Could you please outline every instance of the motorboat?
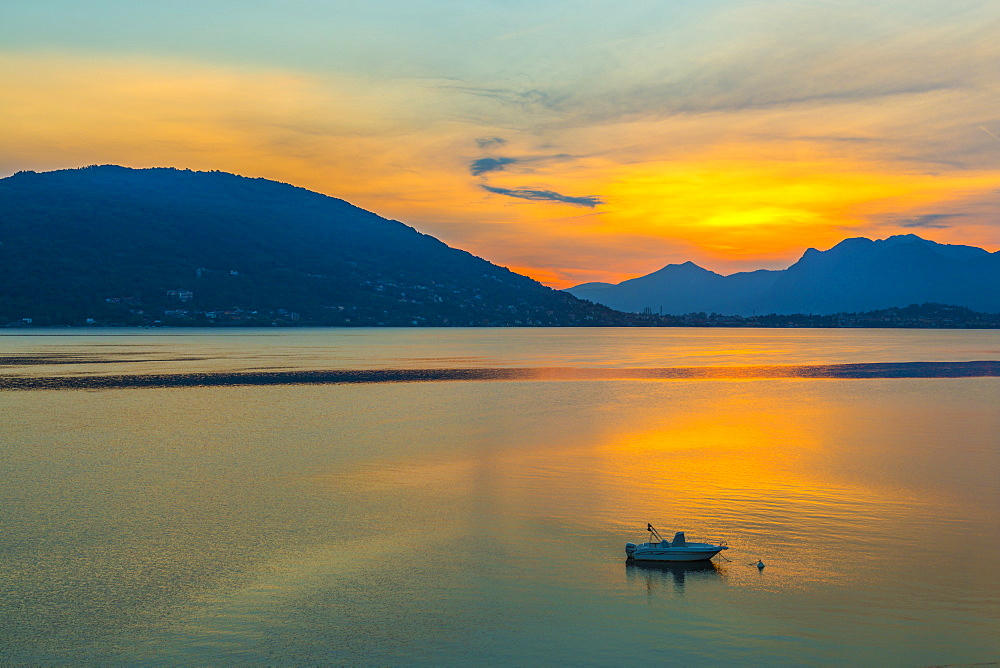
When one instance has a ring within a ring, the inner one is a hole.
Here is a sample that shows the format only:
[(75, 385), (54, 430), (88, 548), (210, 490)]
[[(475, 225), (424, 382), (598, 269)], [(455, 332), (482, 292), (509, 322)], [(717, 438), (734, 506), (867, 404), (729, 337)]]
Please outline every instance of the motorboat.
[(706, 561), (711, 559), (723, 550), (729, 549), (725, 541), (721, 541), (717, 544), (687, 541), (683, 531), (677, 532), (671, 541), (662, 538), (659, 533), (651, 524), (647, 524), (647, 529), (650, 533), (650, 541), (642, 544), (626, 543), (625, 550), (627, 559), (639, 562), (683, 562)]

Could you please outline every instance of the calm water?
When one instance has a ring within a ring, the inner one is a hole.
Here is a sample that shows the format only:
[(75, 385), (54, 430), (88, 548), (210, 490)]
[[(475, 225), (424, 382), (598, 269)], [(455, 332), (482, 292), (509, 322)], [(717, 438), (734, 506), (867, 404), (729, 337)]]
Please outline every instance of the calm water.
[[(1000, 661), (1000, 377), (932, 378), (665, 380), (534, 380), (0, 391), (0, 663), (402, 664), (671, 662), (685, 665), (778, 664), (922, 665)], [(1000, 360), (1000, 332), (844, 330), (57, 330), (0, 332), (0, 376), (46, 377), (279, 370), (554, 367), (611, 368)], [(731, 549), (709, 567), (663, 570), (625, 565), (623, 543), (644, 540), (647, 520), (666, 532), (685, 529), (689, 538), (728, 539)]]

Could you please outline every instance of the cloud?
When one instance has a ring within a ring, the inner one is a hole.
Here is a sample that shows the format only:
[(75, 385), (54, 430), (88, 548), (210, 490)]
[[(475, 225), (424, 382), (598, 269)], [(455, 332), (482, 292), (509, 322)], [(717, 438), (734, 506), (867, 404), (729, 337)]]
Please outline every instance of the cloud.
[(493, 137), (480, 137), (475, 140), (478, 147), (482, 149), (490, 148), (496, 146), (501, 146), (506, 144), (507, 140), (501, 137), (495, 136)]
[(550, 201), (564, 203), (579, 206), (583, 206), (592, 208), (604, 202), (599, 198), (594, 196), (575, 197), (563, 195), (553, 191), (545, 190), (521, 189), (510, 189), (481, 185), (482, 188), (493, 193), (518, 198), (531, 200)]
[(503, 171), (506, 165), (519, 162), (517, 158), (503, 157), (488, 157), (474, 160), (470, 165), (470, 171), (472, 175), (477, 176), (488, 172), (499, 171)]
[(477, 176), (488, 172), (505, 171), (506, 166), (511, 164), (526, 165), (531, 163), (538, 164), (572, 161), (579, 157), (564, 153), (548, 155), (529, 155), (515, 158), (506, 156), (481, 158), (470, 163), (470, 171), (472, 175)]
[(945, 222), (953, 218), (965, 217), (965, 214), (953, 213), (951, 214), (926, 214), (903, 220), (898, 223), (900, 226), (910, 228), (946, 228), (951, 227), (951, 223)]
[[(993, 36), (1000, 22), (993, 7), (971, 10), (924, 7), (924, 11), (906, 12), (856, 0), (833, 3), (806, 3), (776, 0), (744, 0), (723, 4), (718, 11), (691, 14), (692, 24), (652, 21), (634, 36), (594, 50), (607, 56), (602, 64), (580, 57), (561, 69), (534, 76), (462, 80), (452, 88), (489, 105), (490, 119), (503, 122), (502, 127), (550, 131), (643, 119), (654, 121), (696, 115), (738, 114), (763, 116), (767, 112), (901, 105), (912, 111), (919, 97), (947, 118), (958, 100), (971, 99), (978, 91), (991, 92), (999, 46)], [(979, 115), (975, 119), (977, 126), (991, 116)], [(716, 39), (694, 39), (708, 34)]]
[(689, 72), (663, 73), (661, 80), (584, 79), (575, 86), (566, 82), (551, 82), (547, 88), (449, 86), (454, 90), (496, 102), (520, 118), (523, 113), (545, 125), (582, 126), (642, 118), (658, 119), (691, 114), (735, 113), (878, 102), (886, 99), (915, 97), (940, 92), (960, 92), (967, 84), (960, 73), (943, 69), (921, 76), (912, 72), (898, 79), (874, 73), (859, 78), (854, 70), (864, 70), (864, 65), (853, 63), (820, 75), (816, 74), (818, 57), (804, 58), (802, 63), (770, 64), (763, 54), (746, 62), (722, 60)]

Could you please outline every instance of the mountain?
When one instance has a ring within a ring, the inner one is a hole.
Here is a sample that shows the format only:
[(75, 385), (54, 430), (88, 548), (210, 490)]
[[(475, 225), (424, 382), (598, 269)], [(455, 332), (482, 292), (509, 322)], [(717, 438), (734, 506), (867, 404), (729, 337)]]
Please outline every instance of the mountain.
[(19, 322), (35, 324), (259, 324), (298, 322), (338, 325), (622, 325), (626, 316), (552, 289), (437, 240), (399, 222), (385, 219), (341, 200), (282, 183), (219, 172), (94, 166), (46, 173), (22, 172), (0, 180), (0, 324)]
[(614, 285), (589, 283), (566, 290), (575, 296), (624, 311), (641, 312), (647, 308), (656, 313), (716, 312), (730, 315), (863, 312), (931, 302), (960, 306), (982, 312), (1000, 312), (1000, 254), (969, 246), (939, 244), (909, 233), (875, 241), (865, 238), (848, 238), (825, 252), (809, 248), (796, 263), (784, 270), (743, 272), (725, 276), (704, 269), (692, 263), (671, 264), (653, 273)]

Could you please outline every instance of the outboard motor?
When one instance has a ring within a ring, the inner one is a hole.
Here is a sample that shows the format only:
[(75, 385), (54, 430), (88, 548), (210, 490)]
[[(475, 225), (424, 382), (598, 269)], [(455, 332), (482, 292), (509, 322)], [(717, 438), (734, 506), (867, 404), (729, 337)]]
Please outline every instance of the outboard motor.
[(625, 546), (625, 552), (628, 558), (632, 558), (637, 547), (635, 543), (628, 542)]

